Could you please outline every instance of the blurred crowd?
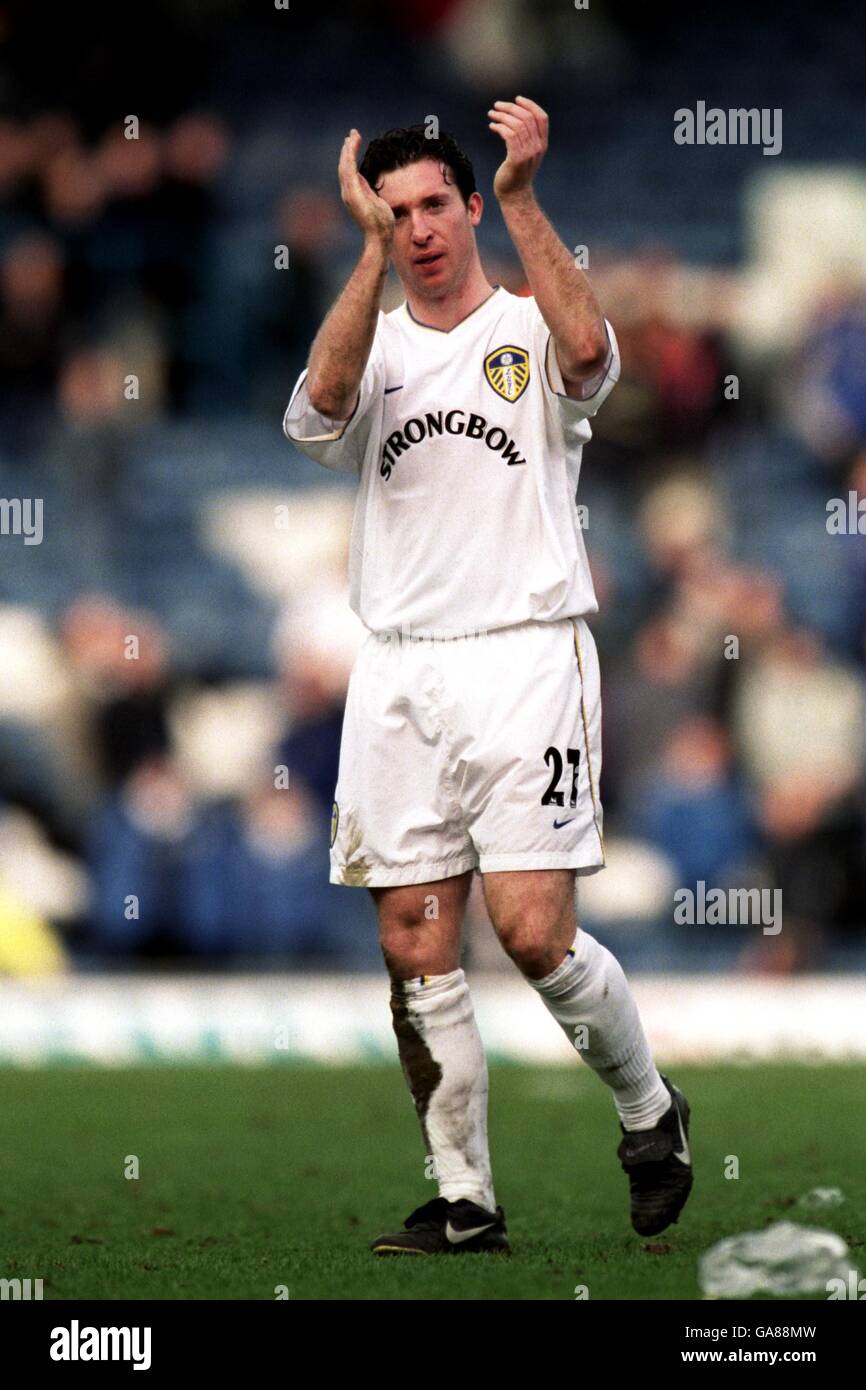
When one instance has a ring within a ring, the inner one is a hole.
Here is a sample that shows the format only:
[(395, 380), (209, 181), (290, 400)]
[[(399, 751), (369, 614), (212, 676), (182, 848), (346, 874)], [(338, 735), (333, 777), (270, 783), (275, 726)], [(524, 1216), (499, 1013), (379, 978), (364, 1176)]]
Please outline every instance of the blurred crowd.
[[(256, 180), (271, 147), (214, 101), (149, 119), (98, 121), (72, 106), (0, 113), (0, 484), (6, 497), (45, 497), (45, 542), (30, 548), (4, 529), (0, 589), (0, 974), (139, 963), (365, 968), (376, 965), (375, 918), (366, 894), (328, 885), (328, 840), (346, 684), (363, 631), (346, 604), (345, 553), (350, 505), (280, 438), (281, 414), (315, 331), (352, 262), (356, 241), (342, 213), (331, 165)], [(605, 832), (611, 867), (581, 888), (582, 919), (646, 969), (716, 965), (784, 972), (866, 962), (866, 302), (862, 279), (839, 275), (817, 289), (790, 342), (757, 353), (737, 330), (738, 266), (711, 267), (698, 281), (684, 256), (653, 241), (627, 249), (594, 243), (589, 270), (622, 347), (623, 377), (596, 421), (579, 490), (600, 611), (591, 621), (602, 665)], [(782, 889), (784, 930), (673, 926), (673, 889), (705, 884)], [(481, 251), (490, 279), (528, 293), (519, 262), (482, 223)], [(484, 966), (499, 964), (476, 883), (469, 912), (469, 956)], [(863, 527), (832, 535), (826, 524), (829, 498), (863, 500)], [(272, 557), (275, 505), (286, 498), (293, 518), (287, 549)], [(401, 299), (392, 279), (384, 308)]]
[[(330, 287), (329, 252), (339, 225), (339, 204), (332, 189), (294, 187), (279, 198), (246, 265), (213, 267), (219, 252), (219, 205), (214, 188), (231, 153), (231, 139), (224, 119), (207, 110), (187, 113), (160, 130), (133, 117), (87, 143), (70, 112), (48, 112), (26, 120), (0, 119), (0, 191), (3, 237), (0, 265), (0, 423), (8, 445), (34, 446), (34, 427), (58, 416), (72, 422), (105, 413), (108, 403), (119, 426), (162, 411), (174, 414), (209, 406), (273, 412), (282, 398), (288, 376), (305, 353), (323, 295)], [(129, 412), (118, 386), (129, 370), (139, 376), (142, 410)], [(223, 329), (225, 302), (235, 303), (230, 346), (213, 335)], [(287, 274), (272, 274), (279, 247), (286, 248)]]

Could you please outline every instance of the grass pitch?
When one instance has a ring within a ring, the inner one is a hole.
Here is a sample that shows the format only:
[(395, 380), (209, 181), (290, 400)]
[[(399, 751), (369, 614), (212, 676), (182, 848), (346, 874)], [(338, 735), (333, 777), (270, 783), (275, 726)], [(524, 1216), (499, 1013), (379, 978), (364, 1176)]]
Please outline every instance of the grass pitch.
[[(620, 1136), (610, 1094), (585, 1067), (491, 1066), (490, 1135), (498, 1199), (505, 1206), (514, 1256), (375, 1259), (368, 1241), (382, 1230), (399, 1229), (409, 1210), (436, 1195), (435, 1183), (424, 1178), (425, 1160), (414, 1114), (398, 1065), (339, 1068), (284, 1064), (262, 1069), (172, 1066), (106, 1071), (81, 1068), (0, 1072), (0, 1277), (43, 1278), (45, 1299), (273, 1299), (282, 1284), (292, 1300), (423, 1299), (574, 1299), (577, 1285), (587, 1285), (590, 1300), (700, 1298), (695, 1272), (699, 1254), (723, 1236), (788, 1218), (834, 1230), (847, 1239), (854, 1264), (866, 1269), (866, 1176), (860, 1151), (866, 1099), (866, 1068), (857, 1065), (675, 1067), (671, 1076), (690, 1098), (696, 1185), (679, 1223), (651, 1241), (636, 1237), (628, 1222), (627, 1181), (614, 1154)], [(793, 1204), (816, 1185), (840, 1187), (848, 1200), (840, 1206), (812, 1213)], [(138, 1159), (139, 1178), (123, 1177), (132, 1155)], [(725, 1178), (733, 1155), (739, 1162), (739, 1178)]]

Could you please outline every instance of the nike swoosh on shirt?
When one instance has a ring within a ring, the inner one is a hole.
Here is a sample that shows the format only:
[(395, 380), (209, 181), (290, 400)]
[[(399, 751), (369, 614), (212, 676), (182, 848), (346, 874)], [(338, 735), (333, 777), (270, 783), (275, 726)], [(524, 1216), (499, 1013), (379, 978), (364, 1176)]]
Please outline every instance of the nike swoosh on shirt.
[(449, 1220), (446, 1224), (445, 1232), (447, 1240), (453, 1245), (458, 1245), (492, 1228), (497, 1223), (493, 1222), (477, 1227), (459, 1231), (455, 1230)]
[(384, 394), (389, 394), (393, 392), (398, 390), (403, 389), (403, 384), (389, 388), (384, 388)]

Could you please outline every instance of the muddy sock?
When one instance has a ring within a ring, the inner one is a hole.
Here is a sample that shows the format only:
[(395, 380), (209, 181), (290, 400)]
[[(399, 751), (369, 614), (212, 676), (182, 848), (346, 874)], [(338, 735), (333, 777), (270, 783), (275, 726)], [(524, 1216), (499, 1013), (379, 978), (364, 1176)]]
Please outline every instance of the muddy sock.
[(451, 1201), (467, 1198), (490, 1210), (495, 1209), (487, 1136), (488, 1078), (486, 1060), (463, 969), (392, 984), (391, 1006), (401, 1065), (414, 1101), (429, 1155), (434, 1161), (440, 1195)]

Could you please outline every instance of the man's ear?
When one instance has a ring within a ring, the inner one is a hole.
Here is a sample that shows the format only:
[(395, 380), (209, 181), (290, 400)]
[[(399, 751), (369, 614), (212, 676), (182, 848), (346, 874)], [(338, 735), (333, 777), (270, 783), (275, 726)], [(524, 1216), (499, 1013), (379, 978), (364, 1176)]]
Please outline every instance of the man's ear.
[(470, 221), (471, 225), (476, 226), (480, 223), (484, 206), (481, 194), (476, 191), (470, 195), (467, 206)]

